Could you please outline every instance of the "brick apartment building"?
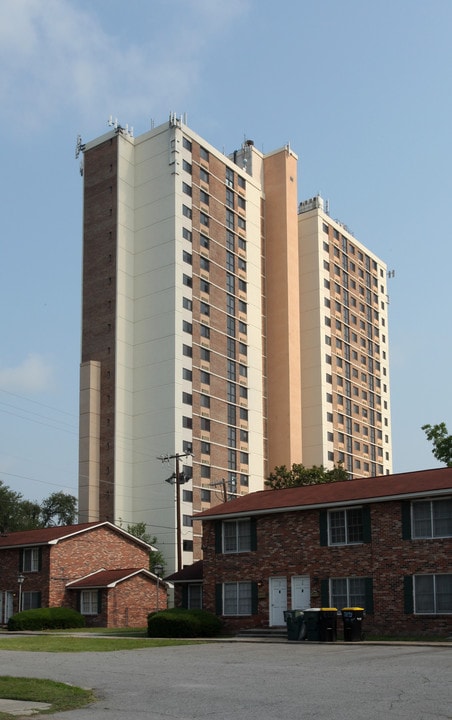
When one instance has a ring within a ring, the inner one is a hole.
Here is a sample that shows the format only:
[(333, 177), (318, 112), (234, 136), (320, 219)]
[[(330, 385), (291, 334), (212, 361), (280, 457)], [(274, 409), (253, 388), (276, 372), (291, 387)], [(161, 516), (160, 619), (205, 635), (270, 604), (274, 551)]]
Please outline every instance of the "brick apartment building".
[(450, 635), (452, 631), (452, 467), (281, 490), (268, 490), (247, 495), (216, 507), (202, 513), (204, 559), (189, 576), (186, 569), (171, 578), (179, 590), (179, 602), (189, 604), (191, 584), (195, 601), (199, 603), (199, 586), (202, 581), (203, 608), (222, 616), (227, 628), (234, 631), (244, 628), (284, 625), (283, 611), (292, 608), (361, 606), (366, 610), (365, 628), (368, 632), (389, 634)]
[[(157, 581), (156, 576), (149, 571), (149, 553), (153, 547), (108, 522), (55, 527), (5, 534), (0, 537), (0, 624), (6, 624), (10, 616), (21, 610), (43, 607), (68, 607), (79, 610), (85, 617), (88, 626), (107, 627), (141, 627), (146, 625), (147, 613), (158, 608), (167, 607), (167, 583)], [(157, 586), (159, 595), (157, 602)]]

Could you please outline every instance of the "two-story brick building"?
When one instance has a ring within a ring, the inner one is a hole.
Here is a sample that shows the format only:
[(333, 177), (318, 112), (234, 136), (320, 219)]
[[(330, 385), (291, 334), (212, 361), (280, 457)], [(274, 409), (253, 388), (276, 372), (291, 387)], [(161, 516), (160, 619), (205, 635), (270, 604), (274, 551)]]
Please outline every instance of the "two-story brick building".
[(108, 522), (62, 526), (0, 535), (0, 623), (5, 625), (11, 615), (21, 610), (42, 607), (69, 607), (79, 610), (86, 618), (87, 625), (103, 627), (145, 627), (148, 612), (167, 606), (167, 585), (149, 571), (149, 554), (153, 547), (120, 528)]
[[(366, 611), (366, 631), (388, 634), (438, 634), (444, 636), (452, 633), (452, 468), (423, 471), (280, 490), (270, 490), (249, 494), (205, 511), (197, 516), (203, 523), (203, 607), (223, 617), (226, 626), (233, 630), (258, 626), (278, 626), (284, 624), (283, 610), (290, 608), (362, 606)], [(185, 598), (189, 597), (185, 583)]]

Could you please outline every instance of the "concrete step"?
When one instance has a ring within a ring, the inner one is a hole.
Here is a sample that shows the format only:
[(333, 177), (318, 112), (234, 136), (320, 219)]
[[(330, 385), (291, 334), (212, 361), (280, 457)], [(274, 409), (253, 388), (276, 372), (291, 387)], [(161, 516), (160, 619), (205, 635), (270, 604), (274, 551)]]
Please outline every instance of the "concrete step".
[(237, 635), (237, 637), (258, 637), (277, 638), (281, 637), (283, 638), (287, 638), (287, 627), (256, 627), (258, 628), (241, 629)]

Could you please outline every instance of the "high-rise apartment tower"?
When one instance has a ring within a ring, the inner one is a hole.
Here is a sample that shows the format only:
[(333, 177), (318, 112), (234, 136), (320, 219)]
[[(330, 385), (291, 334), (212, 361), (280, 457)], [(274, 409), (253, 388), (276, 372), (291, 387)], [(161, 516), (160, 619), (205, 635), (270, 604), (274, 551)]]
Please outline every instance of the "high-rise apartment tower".
[(79, 504), (81, 521), (107, 519), (125, 525), (144, 522), (168, 560), (168, 570), (202, 556), (200, 532), (192, 514), (233, 495), (262, 489), (264, 479), (275, 465), (296, 463), (331, 465), (341, 459), (352, 475), (381, 474), (391, 470), (385, 265), (325, 212), (320, 197), (297, 206), (297, 157), (289, 146), (264, 155), (249, 140), (228, 157), (190, 130), (183, 119), (171, 114), (168, 122), (136, 138), (119, 126), (84, 146), (83, 284)]

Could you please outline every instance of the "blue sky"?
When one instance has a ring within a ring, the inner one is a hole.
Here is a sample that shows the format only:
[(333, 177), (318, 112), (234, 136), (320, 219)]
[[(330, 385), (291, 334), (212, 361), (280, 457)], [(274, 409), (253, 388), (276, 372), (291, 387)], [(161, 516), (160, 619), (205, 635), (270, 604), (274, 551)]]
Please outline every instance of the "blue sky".
[[(82, 181), (74, 152), (77, 134), (85, 141), (104, 133), (110, 114), (134, 127), (136, 135), (166, 120), (170, 111), (187, 114), (190, 127), (226, 153), (238, 148), (246, 136), (266, 153), (289, 142), (299, 157), (299, 201), (320, 192), (329, 202), (331, 216), (347, 224), (355, 236), (385, 261), (396, 276), (389, 281), (391, 382), (394, 472), (437, 466), (420, 425), (445, 421), (452, 433), (450, 294), (452, 249), (449, 213), (452, 195), (451, 115), (452, 111), (452, 3), (448, 0), (328, 0), (312, 2), (305, 0), (130, 0), (126, 3), (115, 0), (0, 0), (0, 114), (3, 137), (0, 153), (0, 232), (1, 254), (0, 311), (0, 479), (28, 499), (39, 500), (58, 489), (77, 494), (78, 434), (78, 386), (80, 347)], [(164, 473), (157, 461), (156, 474)]]

